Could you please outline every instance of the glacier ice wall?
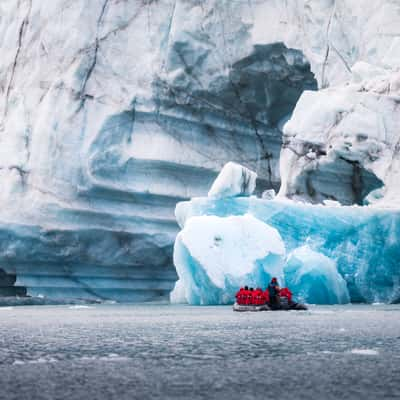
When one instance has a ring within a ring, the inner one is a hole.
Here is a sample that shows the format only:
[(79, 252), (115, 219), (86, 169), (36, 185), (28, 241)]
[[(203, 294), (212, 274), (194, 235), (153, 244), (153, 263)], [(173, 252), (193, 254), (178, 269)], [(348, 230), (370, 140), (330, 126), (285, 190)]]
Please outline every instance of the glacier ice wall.
[(313, 202), (332, 200), (345, 204), (377, 203), (382, 205), (399, 207), (399, 188), (400, 170), (398, 146), (400, 139), (400, 72), (391, 72), (363, 63), (356, 63), (353, 68), (353, 81), (345, 85), (337, 86), (314, 92), (304, 92), (297, 104), (291, 119), (284, 126), (283, 148), (280, 159), (282, 183), (279, 194), (283, 196), (306, 199)]
[[(77, 1), (61, 0), (2, 0), (0, 4), (0, 211), (0, 227), (4, 240), (0, 254), (0, 267), (30, 293), (86, 297), (98, 296), (114, 298), (121, 292), (124, 298), (165, 298), (177, 277), (172, 264), (172, 245), (177, 231), (173, 211), (177, 202), (206, 192), (222, 165), (231, 159), (257, 171), (259, 190), (280, 187), (279, 158), (282, 141), (282, 129), (302, 92), (343, 82), (351, 76), (349, 67), (359, 59), (388, 69), (398, 65), (399, 53), (398, 14), (399, 4), (393, 0), (360, 4), (350, 1), (243, 1), (213, 0), (201, 1), (172, 0), (123, 2), (116, 0)], [(137, 289), (125, 287), (121, 277), (146, 281)]]
[[(192, 217), (212, 215), (220, 217), (249, 214), (278, 230), (284, 242), (287, 251), (291, 256), (284, 270), (288, 273), (288, 281), (299, 293), (294, 293), (311, 301), (320, 302), (346, 302), (349, 298), (353, 302), (400, 302), (400, 270), (398, 262), (400, 255), (400, 212), (396, 211), (369, 207), (341, 207), (304, 204), (286, 200), (267, 200), (251, 198), (228, 198), (216, 200), (205, 198), (195, 198), (188, 202), (178, 203), (176, 210), (177, 218), (183, 228)], [(318, 282), (318, 287), (324, 293), (313, 292), (312, 281)], [(340, 278), (333, 272), (337, 268)], [(305, 280), (299, 284), (296, 278)], [(309, 251), (303, 251), (305, 245)], [(292, 268), (293, 275), (289, 274)]]

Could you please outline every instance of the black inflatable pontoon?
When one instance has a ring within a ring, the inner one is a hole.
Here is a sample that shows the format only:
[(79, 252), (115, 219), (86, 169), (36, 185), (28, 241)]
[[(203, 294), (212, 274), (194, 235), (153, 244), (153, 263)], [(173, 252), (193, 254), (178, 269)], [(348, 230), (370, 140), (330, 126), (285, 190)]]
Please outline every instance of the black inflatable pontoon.
[(287, 310), (305, 310), (309, 309), (305, 305), (301, 303), (297, 303), (293, 302), (289, 304), (290, 303), (282, 301), (279, 307), (272, 307), (266, 304), (262, 305), (239, 305), (239, 304), (235, 302), (233, 306), (233, 310), (235, 311), (242, 312), (250, 311), (251, 312), (266, 311)]

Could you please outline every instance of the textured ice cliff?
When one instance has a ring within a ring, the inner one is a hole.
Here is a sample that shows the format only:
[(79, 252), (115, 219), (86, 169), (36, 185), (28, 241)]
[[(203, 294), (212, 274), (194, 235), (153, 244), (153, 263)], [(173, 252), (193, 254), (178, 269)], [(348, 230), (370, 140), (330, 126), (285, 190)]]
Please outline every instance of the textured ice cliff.
[[(185, 232), (186, 226), (194, 217), (200, 219), (215, 216), (222, 218), (233, 216), (250, 215), (278, 231), (289, 255), (284, 268), (285, 283), (294, 291), (295, 296), (310, 302), (325, 304), (352, 302), (400, 302), (400, 270), (398, 264), (400, 253), (400, 211), (385, 210), (369, 207), (327, 206), (296, 203), (288, 200), (265, 200), (252, 197), (214, 199), (208, 198), (195, 198), (188, 202), (179, 203), (176, 210), (177, 218)], [(203, 258), (198, 258), (199, 243), (193, 242), (188, 249), (186, 263), (194, 266), (209, 259), (205, 250), (201, 253)], [(190, 293), (193, 285), (179, 272), (184, 268), (178, 268), (178, 273), (185, 284), (185, 290)], [(236, 290), (250, 278), (238, 276)], [(213, 285), (203, 281), (205, 293), (212, 293)], [(192, 279), (197, 280), (196, 268), (193, 268)], [(177, 240), (176, 249), (181, 250), (181, 243)], [(257, 281), (258, 277), (254, 274), (251, 279)], [(264, 268), (268, 271), (268, 261)], [(203, 228), (207, 233), (207, 224)], [(245, 247), (251, 247), (245, 242)]]
[(353, 68), (354, 80), (346, 85), (329, 88), (315, 92), (305, 92), (301, 97), (290, 120), (284, 127), (284, 142), (280, 160), (282, 183), (279, 195), (300, 198), (315, 202), (327, 200), (336, 200), (343, 204), (358, 204), (378, 202), (379, 205), (399, 207), (400, 155), (399, 151), (400, 133), (400, 72), (391, 72), (363, 63), (357, 63)]
[(283, 128), (303, 90), (340, 84), (350, 79), (350, 68), (359, 59), (384, 68), (397, 68), (399, 61), (399, 5), (397, 1), (360, 2), (349, 1), (284, 1), (211, 1), (172, 0), (123, 2), (118, 0), (68, 1), (1, 0), (0, 5), (0, 227), (0, 266), (6, 278), (0, 278), (1, 286), (12, 286), (22, 293), (69, 297), (97, 297), (129, 300), (166, 298), (177, 276), (172, 263), (172, 246), (177, 230), (173, 212), (176, 202), (205, 193), (222, 165), (231, 159), (257, 171), (259, 191), (280, 185), (279, 160)]

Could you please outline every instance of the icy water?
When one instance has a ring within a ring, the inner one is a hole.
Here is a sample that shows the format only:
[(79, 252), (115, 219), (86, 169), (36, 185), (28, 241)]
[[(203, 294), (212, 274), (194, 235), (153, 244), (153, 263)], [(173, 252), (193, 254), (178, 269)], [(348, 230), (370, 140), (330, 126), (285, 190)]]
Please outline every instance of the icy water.
[(269, 398), (292, 399), (400, 399), (400, 306), (362, 306), (314, 307), (305, 312), (233, 313), (230, 307), (202, 307), (155, 305), (95, 305), (91, 306), (43, 306), (0, 308), (0, 399), (242, 399), (264, 399)]

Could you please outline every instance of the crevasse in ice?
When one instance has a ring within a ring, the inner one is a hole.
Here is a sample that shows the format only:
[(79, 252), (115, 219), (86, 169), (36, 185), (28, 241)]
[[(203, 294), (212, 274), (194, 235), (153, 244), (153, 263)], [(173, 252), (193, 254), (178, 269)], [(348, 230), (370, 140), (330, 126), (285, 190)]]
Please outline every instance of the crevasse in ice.
[[(294, 290), (294, 295), (313, 303), (343, 303), (349, 300), (353, 302), (398, 302), (400, 298), (400, 268), (398, 262), (400, 258), (400, 212), (369, 207), (328, 206), (304, 204), (286, 200), (265, 200), (252, 197), (238, 197), (215, 200), (208, 198), (195, 198), (190, 201), (178, 203), (176, 210), (177, 218), (182, 227), (186, 227), (193, 217), (214, 215), (219, 217), (251, 215), (277, 230), (282, 238), (289, 257), (285, 266), (285, 282)], [(199, 261), (187, 254), (187, 262), (194, 263)], [(213, 297), (204, 301), (211, 303), (220, 303)], [(202, 254), (202, 259), (207, 259), (212, 254)], [(201, 290), (208, 294), (207, 285)], [(190, 285), (184, 289), (190, 293)], [(192, 274), (192, 279), (196, 280), (196, 274)], [(318, 285), (321, 292), (314, 288)], [(177, 274), (181, 277), (179, 267)]]

